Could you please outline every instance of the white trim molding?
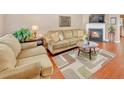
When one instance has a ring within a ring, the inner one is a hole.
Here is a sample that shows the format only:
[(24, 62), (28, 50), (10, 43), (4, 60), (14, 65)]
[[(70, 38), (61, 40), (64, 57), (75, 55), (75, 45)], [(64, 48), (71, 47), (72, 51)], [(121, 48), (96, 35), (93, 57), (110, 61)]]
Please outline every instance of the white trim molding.
[(118, 41), (113, 41), (116, 43), (120, 43), (119, 39)]

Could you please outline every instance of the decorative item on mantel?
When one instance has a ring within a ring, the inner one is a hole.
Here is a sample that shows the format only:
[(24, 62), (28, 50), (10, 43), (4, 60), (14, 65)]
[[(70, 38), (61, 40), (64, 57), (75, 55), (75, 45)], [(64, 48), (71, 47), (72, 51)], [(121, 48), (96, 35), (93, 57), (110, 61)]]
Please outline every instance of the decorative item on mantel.
[(37, 25), (32, 25), (33, 37), (36, 38), (37, 38), (37, 33), (39, 30), (39, 26)]

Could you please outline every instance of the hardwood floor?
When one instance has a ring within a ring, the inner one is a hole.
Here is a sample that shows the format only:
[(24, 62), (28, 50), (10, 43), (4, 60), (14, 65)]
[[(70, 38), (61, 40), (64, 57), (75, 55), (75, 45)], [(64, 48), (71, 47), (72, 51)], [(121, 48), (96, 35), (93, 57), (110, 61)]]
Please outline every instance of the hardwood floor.
[[(103, 49), (107, 50), (116, 54), (116, 57), (114, 58), (109, 62), (105, 65), (92, 76), (91, 78), (96, 79), (120, 79), (124, 78), (124, 38), (121, 38), (121, 43), (117, 43), (107, 42), (109, 43), (105, 42), (99, 43), (99, 47)], [(50, 77), (52, 78), (59, 79), (63, 79), (64, 77), (56, 65), (52, 59), (52, 55), (48, 52), (48, 54), (53, 64), (54, 68), (54, 72), (52, 76)]]

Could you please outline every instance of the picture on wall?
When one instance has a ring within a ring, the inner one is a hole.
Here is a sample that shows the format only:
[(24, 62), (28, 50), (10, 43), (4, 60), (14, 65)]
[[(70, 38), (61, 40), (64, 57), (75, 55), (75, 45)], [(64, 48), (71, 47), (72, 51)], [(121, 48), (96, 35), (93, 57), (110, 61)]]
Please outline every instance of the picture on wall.
[(59, 26), (62, 27), (70, 27), (71, 25), (71, 17), (69, 16), (59, 16)]
[(110, 22), (112, 25), (116, 25), (116, 19), (117, 21), (116, 17), (112, 17), (110, 18)]

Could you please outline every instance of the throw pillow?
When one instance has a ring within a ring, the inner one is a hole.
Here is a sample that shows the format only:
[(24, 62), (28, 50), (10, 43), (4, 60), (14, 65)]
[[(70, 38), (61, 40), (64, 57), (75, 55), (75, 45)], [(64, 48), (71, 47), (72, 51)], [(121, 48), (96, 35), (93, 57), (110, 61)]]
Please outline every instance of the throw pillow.
[(61, 41), (64, 40), (64, 37), (62, 33), (60, 33), (59, 36), (59, 38)]
[(51, 37), (54, 42), (60, 41), (59, 40), (59, 33), (57, 32), (52, 34), (51, 33)]

